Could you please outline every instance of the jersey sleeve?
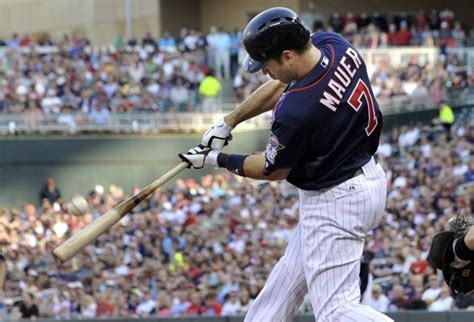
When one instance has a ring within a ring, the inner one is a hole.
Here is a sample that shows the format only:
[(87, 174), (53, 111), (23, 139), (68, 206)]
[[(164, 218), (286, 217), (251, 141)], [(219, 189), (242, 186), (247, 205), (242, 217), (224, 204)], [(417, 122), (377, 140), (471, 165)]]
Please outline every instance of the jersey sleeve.
[(274, 121), (265, 151), (265, 165), (263, 171), (265, 175), (269, 175), (272, 172), (279, 169), (291, 169), (302, 159), (308, 147), (308, 140), (306, 135), (301, 131), (281, 123), (275, 122)]

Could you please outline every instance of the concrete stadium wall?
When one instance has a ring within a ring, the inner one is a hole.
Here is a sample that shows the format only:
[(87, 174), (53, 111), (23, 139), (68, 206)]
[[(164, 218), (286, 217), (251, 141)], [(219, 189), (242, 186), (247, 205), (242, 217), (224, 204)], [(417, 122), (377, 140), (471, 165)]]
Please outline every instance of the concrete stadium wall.
[[(106, 187), (113, 183), (122, 187), (127, 194), (135, 184), (143, 187), (159, 177), (179, 162), (178, 154), (196, 145), (200, 140), (200, 135), (173, 136), (165, 135), (157, 137), (103, 136), (58, 137), (47, 137), (43, 136), (33, 137), (0, 138), (0, 203), (0, 207), (19, 207), (26, 202), (33, 202), (38, 203), (38, 193), (47, 176), (55, 177), (65, 200), (69, 200), (72, 193), (86, 194), (97, 184), (102, 184)], [(265, 148), (268, 131), (254, 131), (252, 132), (241, 132), (235, 135), (231, 148), (225, 149), (231, 152), (252, 153), (256, 151), (261, 151)], [(206, 173), (204, 170), (198, 171), (185, 170), (177, 177), (199, 177)]]
[(220, 0), (201, 0), (201, 5), (200, 9), (202, 30), (207, 32), (211, 25), (222, 26), (227, 30), (232, 30), (236, 28), (243, 29), (250, 19), (261, 11), (270, 7), (283, 6), (299, 11), (299, 0), (293, 0), (228, 0), (224, 1)]
[[(387, 313), (396, 322), (425, 322), (429, 321), (438, 322), (472, 322), (474, 319), (474, 312), (470, 311), (429, 312), (422, 311), (407, 311), (403, 312)], [(154, 322), (163, 322), (167, 321), (172, 322), (242, 322), (244, 317), (189, 317), (187, 318), (154, 318), (126, 319), (126, 321)], [(312, 315), (297, 315), (293, 321), (296, 322), (314, 322), (315, 320)], [(125, 321), (124, 319), (104, 319), (96, 320), (92, 319), (86, 321), (95, 322), (114, 322)], [(36, 322), (53, 322), (58, 321), (53, 319), (37, 319)], [(73, 319), (68, 322), (82, 322), (85, 320), (77, 320)], [(0, 320), (3, 322), (15, 322), (8, 320)], [(26, 322), (31, 320), (20, 320), (20, 322)]]
[[(16, 32), (21, 36), (25, 33), (32, 35), (48, 32), (56, 39), (61, 37), (65, 33), (77, 32), (86, 35), (95, 44), (110, 44), (119, 33), (125, 34), (125, 8), (126, 0), (4, 0), (0, 0), (0, 38), (6, 38), (11, 37), (12, 33)], [(159, 0), (132, 0), (132, 20), (134, 35), (140, 39), (149, 29), (156, 38), (160, 33), (159, 17), (160, 13)]]

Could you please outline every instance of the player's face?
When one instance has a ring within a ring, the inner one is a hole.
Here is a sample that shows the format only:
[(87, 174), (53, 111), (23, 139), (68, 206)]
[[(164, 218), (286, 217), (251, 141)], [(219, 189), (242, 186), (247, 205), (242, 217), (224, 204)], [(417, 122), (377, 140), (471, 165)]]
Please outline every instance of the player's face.
[(287, 59), (283, 58), (279, 61), (275, 59), (271, 59), (264, 64), (262, 71), (265, 75), (269, 75), (273, 79), (278, 80), (284, 83), (289, 83), (295, 79), (296, 79), (294, 69), (292, 65), (292, 62)]

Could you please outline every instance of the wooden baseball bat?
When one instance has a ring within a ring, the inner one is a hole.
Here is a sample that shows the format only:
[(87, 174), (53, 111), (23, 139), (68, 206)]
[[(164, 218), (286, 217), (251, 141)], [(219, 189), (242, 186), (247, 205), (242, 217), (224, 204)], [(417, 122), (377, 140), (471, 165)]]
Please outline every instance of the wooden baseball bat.
[(96, 219), (62, 244), (53, 250), (53, 256), (58, 262), (63, 263), (69, 260), (116, 223), (132, 209), (165, 183), (185, 169), (189, 164), (183, 161), (170, 170), (132, 197), (122, 202)]

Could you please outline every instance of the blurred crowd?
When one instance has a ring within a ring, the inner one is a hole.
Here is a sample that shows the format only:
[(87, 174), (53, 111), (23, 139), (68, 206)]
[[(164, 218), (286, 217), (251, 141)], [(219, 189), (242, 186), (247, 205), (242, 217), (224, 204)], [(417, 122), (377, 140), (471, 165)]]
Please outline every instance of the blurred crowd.
[[(177, 180), (174, 186), (156, 192), (84, 251), (64, 265), (55, 263), (51, 255), (52, 250), (79, 229), (128, 197), (119, 186), (96, 186), (87, 196), (89, 210), (83, 217), (75, 217), (67, 213), (65, 200), (52, 177), (40, 191), (40, 204), (29, 203), (18, 209), (1, 209), (0, 214), (0, 241), (4, 258), (0, 260), (7, 269), (3, 298), (0, 302), (0, 315), (7, 317), (29, 317), (33, 315), (62, 319), (70, 317), (127, 317), (206, 315), (210, 316), (243, 314), (257, 295), (270, 271), (283, 252), (298, 221), (298, 191), (285, 182), (267, 182), (251, 180), (223, 173), (202, 176), (200, 180)], [(474, 308), (474, 296), (453, 298), (443, 280), (428, 264), (426, 258), (433, 235), (447, 229), (447, 221), (460, 210), (470, 215), (474, 207), (474, 126), (461, 119), (450, 130), (440, 125), (416, 125), (397, 127), (383, 136), (377, 155), (378, 160), (386, 170), (388, 181), (388, 197), (386, 215), (378, 227), (372, 231), (366, 242), (364, 260), (370, 267), (369, 285), (363, 297), (363, 302), (381, 311), (398, 311), (410, 309), (427, 309), (433, 311)], [(312, 307), (306, 299), (300, 310), (307, 311)], [(131, 193), (139, 192), (139, 187), (135, 187)]]
[(415, 13), (376, 13), (368, 14), (366, 13), (356, 14), (349, 12), (345, 14), (333, 13), (326, 22), (322, 17), (307, 18), (312, 22), (315, 30), (325, 30), (337, 32), (342, 34), (350, 40), (356, 47), (371, 48), (381, 48), (407, 46), (436, 46), (444, 49), (447, 47), (459, 47), (472, 46), (474, 43), (474, 29), (471, 25), (469, 29), (456, 20), (453, 12), (447, 9), (439, 11), (434, 9), (430, 11), (421, 10)]
[[(239, 66), (244, 54), (239, 29), (230, 32), (212, 26), (207, 34), (195, 29), (182, 28), (180, 35), (173, 36), (166, 30), (160, 38), (155, 38), (149, 32), (140, 39), (117, 36), (110, 47), (94, 47), (86, 37), (76, 34), (54, 41), (46, 34), (34, 38), (28, 35), (19, 36), (15, 34), (9, 39), (0, 41), (0, 113), (23, 113), (24, 122), (32, 126), (42, 123), (45, 115), (56, 115), (58, 123), (68, 125), (73, 128), (79, 123), (98, 125), (108, 124), (111, 113), (132, 111), (174, 112), (215, 112), (222, 108), (222, 102), (234, 102), (242, 100), (269, 78), (260, 72), (252, 75), (243, 72)], [(453, 13), (447, 10), (427, 12), (421, 11), (415, 14), (357, 15), (349, 13), (345, 15), (334, 14), (326, 20), (316, 15), (301, 15), (315, 31), (324, 30), (335, 31), (343, 34), (358, 48), (370, 47), (437, 46), (441, 48), (469, 46), (473, 44), (474, 32), (463, 29), (455, 19)], [(382, 104), (417, 105), (437, 103), (446, 97), (446, 89), (456, 91), (474, 85), (474, 75), (459, 57), (446, 55), (442, 49), (442, 58), (434, 65), (415, 56), (396, 69), (382, 57), (368, 65), (375, 93)], [(47, 46), (41, 50), (35, 49), (33, 45)], [(227, 85), (231, 91), (224, 91)]]

